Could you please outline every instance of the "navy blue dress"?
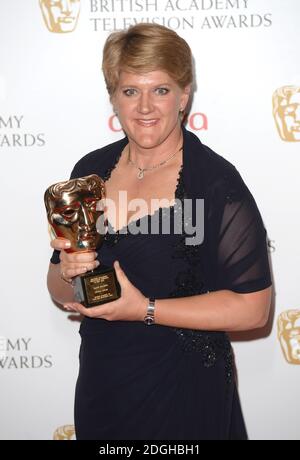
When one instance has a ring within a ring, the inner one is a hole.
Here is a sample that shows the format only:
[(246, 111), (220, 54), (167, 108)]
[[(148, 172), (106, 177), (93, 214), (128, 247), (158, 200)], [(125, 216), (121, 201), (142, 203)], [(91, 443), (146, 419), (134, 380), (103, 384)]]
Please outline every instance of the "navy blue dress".
[[(120, 440), (246, 440), (247, 435), (236, 385), (232, 349), (227, 333), (194, 330), (156, 325), (148, 326), (141, 322), (113, 321), (85, 318), (81, 324), (80, 369), (76, 387), (75, 408), (76, 439)], [(103, 244), (99, 250), (99, 260), (110, 267), (117, 259), (131, 282), (146, 296), (158, 299), (197, 295), (226, 288), (241, 293), (258, 291), (271, 285), (264, 227), (253, 197), (232, 165), (206, 147), (192, 134), (184, 130), (184, 146), (183, 161), (175, 194), (178, 201), (170, 208), (161, 208), (152, 216), (148, 215), (132, 223), (143, 230), (155, 220), (160, 226), (157, 234), (130, 233), (130, 224), (116, 233), (110, 224)], [(176, 233), (173, 224), (179, 205), (185, 198), (205, 198), (204, 226), (205, 234), (203, 243), (195, 246), (186, 245), (186, 235)], [(71, 177), (80, 177), (94, 173), (108, 180), (127, 142), (127, 138), (89, 154), (79, 161), (73, 171)], [(163, 223), (170, 215), (171, 233), (163, 234)], [(54, 264), (59, 262), (59, 254), (56, 250), (51, 259)]]

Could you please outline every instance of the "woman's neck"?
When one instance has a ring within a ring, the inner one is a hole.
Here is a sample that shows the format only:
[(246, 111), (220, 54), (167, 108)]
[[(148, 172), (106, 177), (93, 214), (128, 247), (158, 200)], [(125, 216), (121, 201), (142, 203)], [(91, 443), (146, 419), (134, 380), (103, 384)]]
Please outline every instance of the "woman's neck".
[[(144, 148), (136, 143), (134, 140), (129, 139), (128, 154), (130, 150), (130, 159), (137, 165), (142, 169), (145, 168), (149, 168), (162, 162), (166, 160), (173, 154), (181, 149), (183, 142), (183, 138), (181, 126), (179, 129), (175, 129), (168, 137), (167, 139), (160, 144), (151, 148)], [(129, 157), (127, 155), (127, 162)]]

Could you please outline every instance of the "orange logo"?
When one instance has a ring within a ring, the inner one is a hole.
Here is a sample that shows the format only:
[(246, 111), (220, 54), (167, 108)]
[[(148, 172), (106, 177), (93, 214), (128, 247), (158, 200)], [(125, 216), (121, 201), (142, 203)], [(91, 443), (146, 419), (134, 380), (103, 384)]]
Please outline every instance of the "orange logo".
[(39, 0), (40, 5), (44, 20), (46, 26), (50, 32), (59, 33), (64, 33), (73, 32), (76, 28), (80, 11), (80, 0)]
[(277, 128), (277, 129), (282, 140), (290, 142), (300, 142), (300, 86), (285, 86), (276, 90), (273, 95), (273, 114)]

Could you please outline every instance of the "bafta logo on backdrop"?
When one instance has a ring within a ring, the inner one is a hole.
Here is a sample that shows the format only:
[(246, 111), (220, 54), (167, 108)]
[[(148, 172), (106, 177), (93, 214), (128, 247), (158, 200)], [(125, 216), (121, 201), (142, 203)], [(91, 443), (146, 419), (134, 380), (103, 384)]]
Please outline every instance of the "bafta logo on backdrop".
[(58, 427), (55, 431), (53, 435), (53, 440), (75, 440), (75, 430), (74, 425), (65, 425)]
[(300, 365), (300, 310), (288, 310), (282, 313), (281, 313), (278, 319), (278, 337), (284, 356), (288, 363), (293, 364)]
[(282, 140), (289, 142), (300, 142), (300, 86), (284, 86), (276, 90), (273, 95), (273, 113), (278, 132)]
[(76, 28), (80, 11), (80, 0), (39, 0), (40, 5), (45, 24), (49, 31), (55, 33), (66, 33), (73, 32)]

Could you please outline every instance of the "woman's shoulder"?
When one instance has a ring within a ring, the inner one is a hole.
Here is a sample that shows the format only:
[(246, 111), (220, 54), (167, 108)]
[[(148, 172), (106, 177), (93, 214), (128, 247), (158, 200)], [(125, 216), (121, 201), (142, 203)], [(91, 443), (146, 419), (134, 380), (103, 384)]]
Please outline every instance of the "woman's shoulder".
[(221, 202), (225, 202), (229, 204), (241, 202), (245, 200), (254, 200), (253, 196), (238, 169), (229, 161), (206, 146), (203, 146), (207, 156), (207, 171), (206, 182), (207, 192), (206, 196), (210, 196), (214, 200), (216, 199)]
[(79, 177), (92, 174), (96, 174), (103, 177), (108, 169), (112, 167), (124, 148), (128, 141), (126, 137), (120, 140), (107, 145), (101, 148), (92, 151), (83, 156), (75, 165), (72, 172), (71, 176), (72, 178)]
[(222, 156), (213, 151), (210, 147), (204, 145), (204, 150), (206, 154), (206, 164), (207, 184), (210, 188), (213, 187), (242, 189), (245, 185), (242, 178), (240, 173), (237, 169), (232, 163)]
[(189, 159), (187, 160), (189, 172), (194, 187), (201, 187), (204, 195), (212, 191), (212, 189), (223, 189), (223, 191), (230, 189), (242, 190), (245, 187), (244, 183), (239, 172), (233, 164), (225, 158), (200, 141), (200, 139), (192, 133), (188, 132), (187, 137), (188, 155)]

